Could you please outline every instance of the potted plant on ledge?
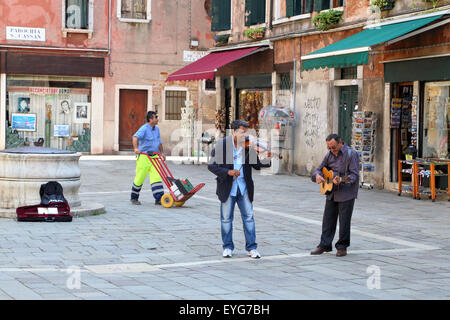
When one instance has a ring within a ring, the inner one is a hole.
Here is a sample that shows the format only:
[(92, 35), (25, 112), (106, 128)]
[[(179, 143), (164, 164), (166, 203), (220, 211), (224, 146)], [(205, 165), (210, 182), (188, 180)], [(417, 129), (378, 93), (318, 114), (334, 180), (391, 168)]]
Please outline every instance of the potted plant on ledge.
[(321, 12), (314, 17), (312, 21), (315, 26), (318, 30), (325, 31), (333, 27), (339, 23), (342, 19), (343, 11), (333, 10), (332, 9), (325, 11)]
[(379, 7), (381, 11), (385, 11), (393, 9), (395, 4), (395, 0), (372, 0), (370, 3), (371, 6), (374, 6)]
[(215, 35), (214, 39), (215, 41), (216, 46), (219, 46), (224, 45), (228, 43), (228, 40), (230, 36), (229, 34), (224, 34), (222, 35)]
[(261, 27), (262, 28), (250, 28), (246, 30), (245, 31), (245, 35), (249, 38), (256, 40), (264, 38), (265, 28)]

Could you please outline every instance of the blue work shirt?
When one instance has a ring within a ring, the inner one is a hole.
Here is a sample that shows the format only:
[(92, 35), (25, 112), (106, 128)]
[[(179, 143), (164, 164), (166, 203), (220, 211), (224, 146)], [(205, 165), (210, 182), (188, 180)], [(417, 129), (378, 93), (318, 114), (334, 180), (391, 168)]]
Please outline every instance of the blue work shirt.
[(156, 126), (153, 128), (147, 123), (142, 126), (139, 129), (133, 136), (138, 138), (138, 147), (141, 153), (158, 152), (159, 154), (159, 145), (162, 144), (160, 137), (160, 132), (158, 127)]
[(247, 191), (246, 185), (244, 177), (243, 166), (243, 150), (245, 150), (241, 147), (237, 150), (233, 142), (233, 161), (234, 169), (240, 171), (240, 173), (239, 177), (235, 178), (233, 178), (233, 182), (231, 190), (230, 195), (235, 197), (237, 194), (238, 187), (241, 194), (241, 195), (245, 195)]

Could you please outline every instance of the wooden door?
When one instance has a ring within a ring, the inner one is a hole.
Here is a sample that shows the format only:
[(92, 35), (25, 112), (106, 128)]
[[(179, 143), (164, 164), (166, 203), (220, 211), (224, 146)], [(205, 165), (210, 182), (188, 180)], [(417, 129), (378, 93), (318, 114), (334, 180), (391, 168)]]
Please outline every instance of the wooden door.
[(141, 126), (146, 123), (147, 105), (147, 90), (139, 90), (121, 89), (120, 92), (119, 119), (119, 150), (133, 150), (132, 141), (132, 137)]

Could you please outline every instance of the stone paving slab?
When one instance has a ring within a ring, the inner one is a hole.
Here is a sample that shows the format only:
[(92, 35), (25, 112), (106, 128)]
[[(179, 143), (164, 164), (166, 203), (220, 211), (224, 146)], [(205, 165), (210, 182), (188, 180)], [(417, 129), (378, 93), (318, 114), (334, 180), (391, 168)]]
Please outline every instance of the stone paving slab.
[[(204, 165), (179, 165), (169, 162), (169, 166), (174, 176), (188, 179), (194, 184), (205, 182), (205, 187), (182, 207), (168, 209), (154, 205), (148, 180), (144, 184), (141, 196), (142, 206), (131, 206), (129, 198), (136, 163), (130, 160), (79, 161), (82, 172), (81, 201), (100, 203), (105, 206), (106, 214), (74, 218), (71, 223), (21, 223), (11, 219), (0, 219), (0, 299), (205, 299), (212, 300), (232, 299), (253, 300), (268, 299), (450, 299), (450, 255), (447, 249), (450, 243), (450, 207), (447, 201), (417, 201), (405, 196), (399, 197), (394, 193), (377, 190), (360, 190), (352, 221), (352, 242), (346, 257), (337, 258), (334, 252), (317, 257), (308, 254), (319, 242), (324, 201), (317, 186), (306, 177), (282, 175), (264, 175), (254, 172), (256, 190), (254, 203), (258, 248), (262, 255), (262, 259), (252, 260), (246, 256), (241, 218), (236, 207), (233, 236), (236, 249), (231, 259), (222, 259), (221, 250), (219, 203), (215, 194), (215, 179)], [(380, 269), (380, 289), (371, 289), (366, 286), (371, 273), (367, 272), (369, 265)], [(75, 275), (72, 268), (78, 268), (79, 288), (69, 288), (67, 284), (70, 277)]]

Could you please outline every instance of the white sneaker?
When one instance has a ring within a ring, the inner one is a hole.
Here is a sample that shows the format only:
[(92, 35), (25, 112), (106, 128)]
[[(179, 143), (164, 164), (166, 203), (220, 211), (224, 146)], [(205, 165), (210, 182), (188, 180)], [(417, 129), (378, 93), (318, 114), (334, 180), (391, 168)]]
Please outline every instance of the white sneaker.
[(248, 256), (252, 258), (257, 259), (261, 258), (261, 256), (257, 250), (256, 249), (252, 249), (254, 250), (247, 251)]
[(232, 250), (227, 248), (228, 249), (224, 249), (223, 253), (223, 257), (226, 258), (231, 258), (232, 256)]

